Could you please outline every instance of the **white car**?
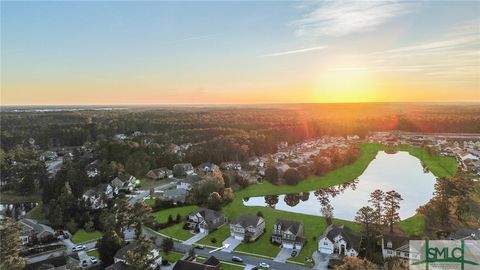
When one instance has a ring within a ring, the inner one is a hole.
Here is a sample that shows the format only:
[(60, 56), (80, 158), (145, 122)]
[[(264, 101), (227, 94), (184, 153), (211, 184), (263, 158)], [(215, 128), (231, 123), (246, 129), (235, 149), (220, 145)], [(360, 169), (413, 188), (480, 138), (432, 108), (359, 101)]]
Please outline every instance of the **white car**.
[(74, 251), (81, 251), (86, 249), (86, 246), (84, 245), (78, 245), (74, 247), (73, 246), (72, 251), (76, 252)]
[(270, 268), (270, 265), (264, 262), (262, 262), (258, 265), (261, 267), (266, 268)]
[(97, 259), (94, 257), (90, 257), (90, 260), (91, 264), (96, 264), (97, 263)]

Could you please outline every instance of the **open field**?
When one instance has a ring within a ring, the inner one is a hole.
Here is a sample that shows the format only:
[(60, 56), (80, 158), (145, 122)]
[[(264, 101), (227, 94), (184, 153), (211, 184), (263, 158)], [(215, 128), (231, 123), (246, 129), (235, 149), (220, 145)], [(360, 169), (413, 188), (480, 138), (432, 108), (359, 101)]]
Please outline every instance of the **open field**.
[[(307, 243), (297, 257), (291, 259), (291, 261), (305, 263), (305, 257), (310, 256), (316, 250), (318, 238), (327, 226), (323, 217), (301, 214), (277, 210), (272, 208), (256, 206), (248, 207), (243, 205), (243, 198), (250, 197), (305, 192), (349, 182), (360, 176), (379, 151), (386, 149), (382, 144), (361, 144), (362, 155), (353, 163), (320, 177), (315, 176), (307, 179), (294, 186), (283, 185), (277, 186), (268, 182), (248, 187), (236, 193), (234, 200), (223, 209), (230, 220), (244, 214), (256, 215), (260, 210), (264, 216), (266, 223), (266, 232), (256, 242), (239, 245), (235, 250), (245, 252), (254, 253), (274, 258), (280, 249), (276, 246), (270, 243), (270, 237), (274, 222), (278, 218), (302, 221), (305, 226), (305, 236)], [(395, 150), (407, 151), (412, 155), (420, 159), (435, 176), (454, 176), (456, 169), (456, 162), (453, 158), (445, 157), (433, 157), (427, 154), (423, 149), (405, 146), (398, 146)], [(415, 216), (402, 222), (399, 227), (408, 234), (414, 235), (423, 232), (424, 222), (422, 216)], [(221, 247), (222, 241), (229, 237), (228, 226), (224, 226), (200, 241), (199, 244)], [(335, 219), (334, 224), (344, 224), (357, 232), (361, 229), (359, 225), (353, 222)], [(196, 207), (188, 206), (189, 207), (173, 208), (180, 213), (187, 213)], [(169, 212), (176, 216), (176, 212), (169, 210), (161, 211), (164, 218)], [(161, 233), (174, 233), (173, 236), (179, 233), (176, 229), (170, 229)], [(218, 241), (214, 244), (210, 242), (212, 238)]]
[(182, 222), (178, 224), (175, 224), (164, 229), (160, 230), (160, 233), (171, 236), (172, 237), (181, 240), (186, 240), (195, 235), (190, 232), (191, 231), (185, 230), (183, 228), (184, 222)]
[(170, 214), (174, 220), (179, 213), (181, 215), (182, 219), (187, 217), (191, 212), (192, 212), (199, 207), (195, 206), (185, 206), (183, 207), (179, 207), (171, 208), (155, 212), (153, 215), (158, 222), (163, 223), (167, 222), (168, 221), (168, 217)]

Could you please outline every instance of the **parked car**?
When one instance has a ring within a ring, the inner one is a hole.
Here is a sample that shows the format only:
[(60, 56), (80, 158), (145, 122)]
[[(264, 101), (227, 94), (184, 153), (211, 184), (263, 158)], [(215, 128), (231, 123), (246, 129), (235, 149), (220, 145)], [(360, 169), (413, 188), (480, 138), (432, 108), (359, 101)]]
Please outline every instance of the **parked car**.
[(96, 264), (97, 263), (97, 259), (94, 257), (90, 257), (90, 260), (92, 264)]
[(85, 260), (83, 260), (81, 265), (83, 266), (81, 267), (87, 267), (88, 266), (88, 262)]
[(298, 254), (296, 250), (293, 250), (291, 253), (291, 257), (294, 257)]
[(258, 265), (261, 267), (266, 268), (270, 268), (270, 265), (264, 262), (262, 262)]
[(86, 246), (84, 245), (78, 245), (74, 247), (73, 246), (72, 251), (76, 252), (74, 251), (81, 251), (86, 249)]
[(242, 263), (243, 261), (244, 260), (239, 257), (235, 256), (233, 256), (232, 259), (232, 261)]
[(203, 249), (206, 247), (203, 245), (196, 245), (195, 248), (198, 249)]

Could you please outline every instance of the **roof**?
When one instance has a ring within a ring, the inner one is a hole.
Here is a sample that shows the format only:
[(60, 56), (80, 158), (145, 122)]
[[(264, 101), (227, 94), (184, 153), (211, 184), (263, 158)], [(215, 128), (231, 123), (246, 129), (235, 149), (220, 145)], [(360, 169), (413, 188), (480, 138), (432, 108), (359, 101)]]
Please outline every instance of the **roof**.
[(135, 268), (126, 264), (122, 261), (119, 261), (105, 268), (105, 270), (131, 270), (135, 269)]
[(170, 189), (165, 191), (164, 194), (165, 195), (170, 197), (171, 196), (177, 197), (180, 196), (186, 196), (188, 195), (188, 191), (182, 188), (178, 188), (176, 189)]
[(480, 229), (474, 229), (462, 228), (452, 233), (450, 236), (451, 239), (463, 239), (476, 240), (480, 240)]
[(124, 186), (124, 182), (118, 177), (117, 177), (111, 181), (112, 186), (118, 188), (120, 188)]
[(299, 229), (303, 227), (303, 223), (301, 222), (294, 221), (288, 220), (283, 220), (277, 219), (275, 223), (275, 225), (280, 225), (281, 229), (284, 231), (290, 231), (291, 233), (296, 235), (298, 233)]
[[(390, 235), (386, 234), (382, 237), (384, 238), (383, 244), (383, 248), (386, 249), (391, 249), (395, 250), (399, 248), (404, 246), (406, 244), (408, 245), (409, 238), (404, 236), (394, 235)], [(392, 247), (390, 248), (387, 247), (388, 242), (390, 242), (392, 243)]]
[(350, 229), (349, 228), (344, 226), (345, 225), (338, 225), (332, 224), (327, 227), (327, 228), (324, 233), (321, 237), (327, 237), (330, 241), (334, 242), (334, 238), (340, 235), (344, 238), (347, 243), (347, 249), (353, 248), (354, 249), (358, 251), (359, 250), (361, 237), (360, 234), (354, 232)]
[(255, 215), (243, 215), (232, 221), (231, 222), (230, 224), (235, 225), (239, 225), (245, 228), (251, 226), (256, 227), (257, 225), (263, 218)]
[(186, 260), (181, 260), (177, 261), (172, 270), (199, 270), (216, 269), (216, 267), (221, 263), (213, 256), (211, 256), (203, 263), (194, 262)]
[(114, 256), (115, 258), (124, 260), (128, 252), (136, 248), (137, 246), (137, 244), (135, 243), (130, 243), (128, 244), (117, 251)]
[(212, 256), (210, 256), (203, 264), (214, 266), (216, 266), (220, 264), (220, 262), (216, 257)]
[(25, 226), (35, 231), (35, 233), (39, 234), (45, 232), (49, 232), (53, 234), (54, 232), (54, 230), (50, 227), (46, 225), (38, 223), (36, 220), (30, 219), (28, 219), (24, 218), (26, 219), (21, 219), (19, 222), (23, 224)]

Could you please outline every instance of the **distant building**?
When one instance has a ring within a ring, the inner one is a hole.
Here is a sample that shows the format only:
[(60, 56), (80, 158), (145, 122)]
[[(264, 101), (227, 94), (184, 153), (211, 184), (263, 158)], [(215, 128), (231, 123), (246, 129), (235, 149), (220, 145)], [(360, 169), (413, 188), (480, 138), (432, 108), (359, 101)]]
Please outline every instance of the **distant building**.
[(111, 183), (112, 187), (118, 191), (124, 190), (129, 191), (133, 191), (133, 188), (134, 190), (136, 184), (135, 183), (137, 179), (133, 176), (128, 174), (122, 174), (112, 180)]
[(410, 256), (409, 251), (409, 239), (408, 237), (392, 235), (384, 235), (382, 239), (382, 252), (383, 258), (393, 257), (394, 256), (399, 257), (403, 259), (408, 260)]
[(212, 163), (206, 162), (208, 163), (203, 163), (196, 167), (196, 171), (199, 173), (204, 174), (213, 173), (211, 172), (216, 172), (220, 171), (220, 170), (219, 166), (213, 163)]
[(264, 218), (258, 216), (252, 215), (243, 215), (234, 220), (230, 222), (230, 235), (236, 239), (248, 242), (252, 242), (256, 240), (259, 236), (263, 234), (265, 230), (265, 222)]
[(168, 178), (172, 178), (173, 177), (173, 173), (172, 170), (167, 169), (169, 168), (161, 167), (163, 168), (159, 168), (151, 170), (147, 173), (147, 177), (148, 177), (155, 180), (160, 179)]
[(194, 169), (191, 163), (178, 163), (180, 164), (176, 164), (173, 166), (173, 170), (174, 176), (178, 177), (190, 175), (194, 174)]
[(240, 163), (241, 162), (224, 162), (220, 164), (220, 167), (225, 170), (235, 170), (239, 171), (243, 168), (242, 167)]
[(88, 190), (84, 193), (82, 197), (89, 205), (92, 209), (98, 209), (106, 207), (106, 203), (104, 202), (104, 198), (108, 199), (113, 198), (114, 195), (118, 194), (118, 189), (111, 186), (112, 185), (106, 184), (100, 184), (96, 187)]
[[(120, 263), (122, 262), (126, 264), (125, 258), (128, 252), (132, 251), (137, 247), (137, 243), (131, 242), (120, 249), (115, 253), (114, 258), (114, 263)], [(156, 269), (155, 268), (161, 265), (162, 259), (162, 257), (158, 249), (155, 248), (154, 247), (149, 255), (150, 259), (153, 259), (152, 268)]]

